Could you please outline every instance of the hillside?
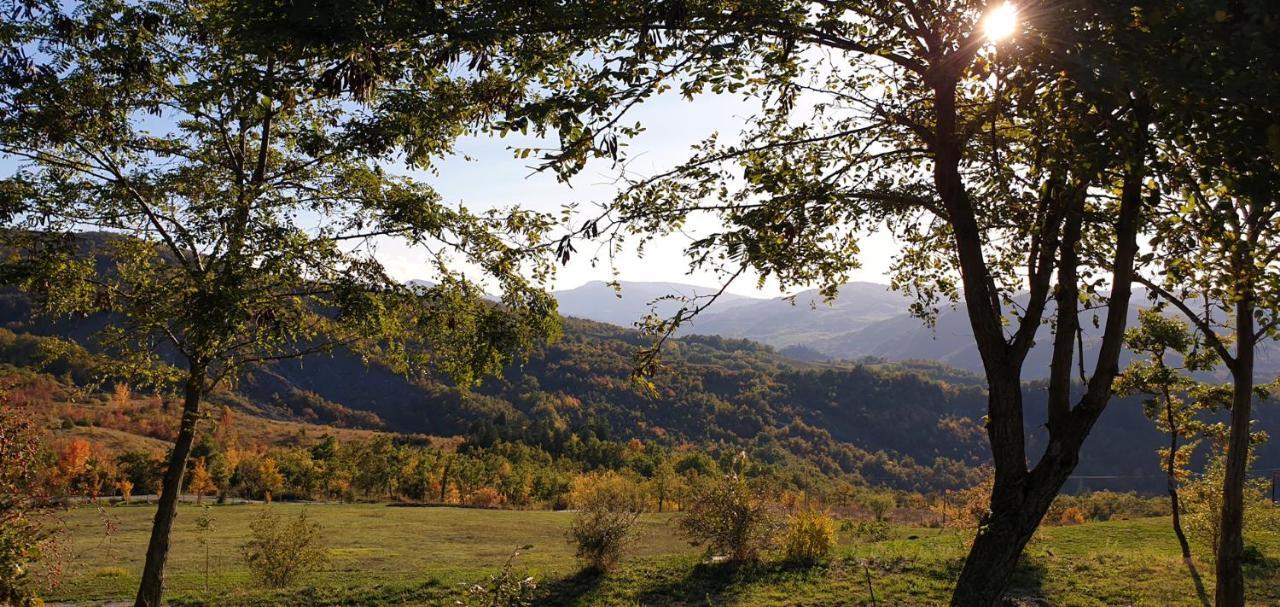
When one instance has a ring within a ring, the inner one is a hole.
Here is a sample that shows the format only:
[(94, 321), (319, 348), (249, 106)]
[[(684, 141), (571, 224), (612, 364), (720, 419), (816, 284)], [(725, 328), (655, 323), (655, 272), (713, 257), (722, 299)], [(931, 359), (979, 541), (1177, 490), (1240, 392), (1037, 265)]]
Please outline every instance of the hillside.
[[(870, 358), (897, 361), (927, 360), (979, 375), (983, 371), (963, 305), (943, 306), (933, 327), (907, 313), (908, 298), (879, 283), (856, 282), (845, 285), (835, 300), (826, 303), (815, 291), (803, 291), (790, 298), (759, 299), (735, 296), (717, 302), (682, 328), (683, 335), (696, 334), (746, 339), (770, 345), (796, 360), (855, 360)], [(588, 288), (592, 283), (578, 289), (556, 292), (564, 314), (629, 327), (650, 310), (643, 302), (669, 294), (706, 293), (708, 288), (682, 284), (622, 282), (620, 300), (610, 290)], [(1033, 380), (1043, 378), (1047, 372), (1051, 339), (1046, 325), (1024, 368), (1024, 379)], [(1280, 375), (1280, 346), (1271, 341), (1258, 345), (1257, 376), (1260, 382), (1268, 382)], [(1095, 356), (1099, 334), (1091, 315), (1083, 318), (1083, 338), (1086, 360)], [(1132, 322), (1136, 320), (1138, 310), (1152, 305), (1141, 290), (1134, 298), (1128, 313)], [(671, 303), (659, 307), (659, 312), (675, 312)], [(1053, 315), (1054, 304), (1051, 300), (1045, 317)], [(1025, 298), (1019, 298), (1018, 305), (1025, 306)], [(1101, 314), (1098, 327), (1106, 319)]]
[[(950, 487), (962, 482), (986, 457), (985, 436), (979, 422), (986, 402), (977, 378), (944, 366), (926, 363), (833, 364), (796, 362), (757, 342), (691, 335), (672, 342), (664, 357), (665, 369), (654, 380), (656, 395), (645, 394), (629, 378), (636, 351), (648, 341), (634, 330), (567, 318), (565, 338), (534, 353), (529, 360), (467, 394), (438, 378), (407, 379), (343, 352), (272, 365), (250, 375), (219, 400), (249, 415), (270, 419), (443, 436), (468, 435), (482, 441), (500, 438), (549, 444), (586, 429), (598, 436), (745, 446), (768, 457), (798, 457), (829, 473), (903, 487)], [(1154, 452), (1160, 438), (1133, 401), (1118, 400), (1100, 422), (1081, 463), (1077, 490), (1090, 487), (1159, 489), (1161, 482)], [(13, 332), (0, 352), (4, 363), (87, 379), (85, 366), (34, 357), (36, 335), (69, 337), (83, 341), (98, 319), (69, 323), (28, 322), (22, 297), (11, 294), (2, 300), (0, 325)], [(1042, 391), (1028, 387), (1028, 442), (1032, 452), (1042, 444)], [(1280, 451), (1273, 442), (1260, 449), (1259, 467), (1275, 467)], [(1259, 407), (1261, 429), (1276, 429), (1273, 407)]]

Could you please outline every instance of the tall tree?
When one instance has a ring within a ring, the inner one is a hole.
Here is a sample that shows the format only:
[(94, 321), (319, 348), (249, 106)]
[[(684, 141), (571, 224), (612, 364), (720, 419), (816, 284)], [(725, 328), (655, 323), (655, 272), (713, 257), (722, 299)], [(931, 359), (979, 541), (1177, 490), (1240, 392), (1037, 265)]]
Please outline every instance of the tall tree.
[[(908, 244), (896, 265), (895, 285), (918, 296), (915, 311), (929, 319), (942, 300), (962, 298), (986, 372), (989, 395), (987, 426), (996, 471), (990, 506), (953, 593), (954, 605), (992, 605), (1001, 599), (1024, 546), (1078, 461), (1085, 439), (1110, 400), (1125, 329), (1133, 264), (1146, 195), (1152, 106), (1140, 68), (1151, 50), (1128, 8), (1084, 1), (1037, 6), (1001, 42), (984, 38), (985, 1), (793, 2), (654, 3), (618, 8), (617, 27), (597, 45), (593, 61), (565, 69), (562, 80), (582, 85), (548, 98), (515, 119), (539, 125), (572, 109), (582, 122), (558, 123), (560, 146), (541, 158), (568, 179), (592, 156), (618, 157), (626, 109), (671, 87), (689, 97), (704, 92), (733, 92), (752, 97), (763, 105), (736, 142), (712, 137), (686, 162), (664, 173), (631, 179), (622, 194), (582, 228), (579, 236), (646, 240), (681, 228), (697, 215), (712, 215), (722, 227), (694, 241), (687, 251), (695, 266), (719, 269), (728, 282), (743, 275), (774, 279), (782, 288), (816, 283), (830, 297), (856, 265), (858, 234), (885, 224)], [(1047, 449), (1037, 457), (1027, 453), (1021, 376), (1027, 355), (1046, 322), (1054, 329), (1048, 400)], [(1107, 310), (1099, 352), (1088, 375), (1076, 345), (1085, 309)], [(651, 326), (660, 339), (715, 300), (694, 300), (672, 318), (655, 320)], [(1071, 388), (1077, 366), (1086, 389), (1074, 402)], [(572, 235), (561, 242), (561, 251), (572, 251)]]
[[(236, 35), (245, 25), (234, 5), (204, 0), (133, 2), (94, 0), (5, 24), (5, 34), (33, 50), (31, 68), (7, 82), (0, 99), (0, 151), (20, 164), (0, 185), (5, 225), (5, 280), (33, 294), (41, 312), (53, 315), (110, 315), (98, 341), (136, 381), (178, 382), (184, 395), (180, 426), (168, 462), (136, 603), (139, 607), (160, 605), (171, 528), (204, 397), (215, 387), (260, 364), (343, 348), (400, 371), (442, 370), (465, 386), (558, 331), (554, 303), (539, 286), (552, 267), (539, 246), (554, 220), (520, 209), (477, 212), (447, 204), (426, 184), (388, 170), (400, 162), (423, 169), (458, 136), (507, 103), (521, 85), (519, 73), (505, 67), (459, 68), (456, 54), (416, 65), (411, 91), (345, 87), (350, 73), (302, 56), (290, 45), (248, 46)], [(374, 255), (379, 238), (397, 239), (427, 253), (437, 286), (409, 289), (389, 276)], [(498, 304), (487, 302), (476, 280), (483, 278), (503, 293)], [(100, 237), (76, 236), (83, 230), (98, 230)], [(411, 104), (415, 121), (399, 110)]]
[(1180, 10), (1150, 17), (1175, 23), (1177, 61), (1165, 61), (1157, 78), (1172, 87), (1157, 127), (1159, 197), (1149, 210), (1152, 236), (1143, 267), (1134, 278), (1183, 314), (1232, 374), (1231, 420), (1227, 446), (1219, 540), (1217, 549), (1215, 598), (1218, 606), (1244, 606), (1243, 545), (1244, 495), (1250, 447), (1253, 399), (1264, 392), (1255, 382), (1255, 356), (1258, 341), (1276, 337), (1280, 316), (1280, 145), (1280, 127), (1272, 110), (1280, 101), (1280, 25), (1272, 2), (1244, 0), (1224, 3), (1208, 1), (1183, 4)]

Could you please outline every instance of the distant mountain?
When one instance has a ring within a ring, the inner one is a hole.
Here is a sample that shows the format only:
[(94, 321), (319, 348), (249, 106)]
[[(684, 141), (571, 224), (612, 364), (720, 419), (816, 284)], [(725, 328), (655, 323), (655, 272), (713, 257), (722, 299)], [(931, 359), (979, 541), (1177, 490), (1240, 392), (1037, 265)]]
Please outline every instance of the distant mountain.
[[(942, 308), (933, 327), (908, 313), (908, 298), (885, 285), (868, 282), (852, 282), (843, 287), (834, 301), (824, 302), (815, 289), (787, 298), (755, 298), (728, 294), (682, 328), (680, 335), (710, 335), (755, 341), (775, 347), (782, 355), (800, 361), (880, 359), (890, 361), (929, 360), (975, 374), (983, 371), (963, 302)], [(650, 311), (649, 301), (668, 294), (707, 294), (711, 288), (671, 283), (622, 283), (623, 299), (618, 299), (604, 282), (594, 282), (573, 290), (557, 292), (562, 314), (629, 327)], [(1033, 380), (1046, 377), (1052, 341), (1050, 326), (1042, 326), (1024, 369), (1024, 379)], [(1082, 314), (1084, 357), (1087, 365), (1095, 359), (1105, 312), (1096, 313)], [(1259, 380), (1268, 382), (1280, 375), (1280, 345), (1267, 341), (1259, 346), (1257, 367)], [(1136, 322), (1138, 310), (1151, 305), (1144, 292), (1135, 292), (1128, 312), (1130, 327)], [(657, 311), (671, 315), (679, 308), (676, 302), (661, 302)], [(1051, 320), (1057, 309), (1051, 301), (1044, 317)], [(1017, 306), (1026, 307), (1026, 296), (1014, 297)]]
[(834, 351), (817, 345), (827, 340), (839, 340), (871, 325), (904, 316), (907, 300), (884, 285), (867, 282), (853, 282), (842, 287), (837, 298), (831, 302), (825, 302), (816, 290), (805, 291), (788, 298), (760, 300), (722, 307), (718, 303), (693, 320), (685, 333), (707, 334), (758, 341), (780, 348), (805, 346), (834, 358)]
[[(554, 292), (561, 315), (631, 327), (655, 310), (658, 314), (673, 315), (685, 304), (676, 298), (689, 298), (713, 295), (718, 289), (687, 284), (664, 282), (643, 282), (621, 281), (618, 290), (605, 281), (592, 281), (576, 288)], [(713, 309), (725, 311), (767, 300), (725, 293), (716, 300)]]

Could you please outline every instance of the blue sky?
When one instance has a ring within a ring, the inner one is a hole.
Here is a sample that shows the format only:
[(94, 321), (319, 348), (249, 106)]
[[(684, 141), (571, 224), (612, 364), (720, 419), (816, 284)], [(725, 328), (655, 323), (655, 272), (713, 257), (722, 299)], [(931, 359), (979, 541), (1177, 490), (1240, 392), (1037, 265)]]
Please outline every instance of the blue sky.
[[(552, 173), (533, 173), (533, 159), (514, 159), (510, 147), (538, 145), (533, 139), (469, 138), (459, 142), (457, 154), (438, 163), (438, 175), (415, 174), (435, 187), (447, 201), (464, 203), (471, 208), (518, 205), (546, 211), (557, 211), (564, 203), (575, 202), (586, 208), (592, 202), (611, 199), (615, 191), (613, 171), (608, 161), (596, 161), (569, 184), (559, 183)], [(691, 146), (717, 131), (723, 140), (732, 140), (752, 113), (751, 104), (730, 96), (704, 96), (688, 103), (675, 94), (662, 95), (635, 109), (628, 123), (637, 121), (645, 125), (646, 132), (629, 144), (628, 172), (643, 175), (667, 170), (689, 155)], [(617, 262), (619, 278), (625, 281), (666, 281), (710, 285), (719, 284), (711, 272), (690, 273), (688, 264), (682, 252), (690, 237), (674, 236), (648, 246), (642, 258), (632, 249)], [(857, 271), (851, 279), (887, 283), (885, 276), (896, 246), (888, 235), (869, 235), (862, 244), (863, 268)], [(572, 288), (593, 280), (612, 280), (612, 273), (606, 261), (592, 267), (588, 247), (579, 247), (581, 254), (560, 271), (555, 288)], [(391, 241), (379, 245), (379, 257), (395, 276), (402, 279), (422, 278), (425, 265), (421, 255)], [(754, 278), (742, 277), (730, 290), (743, 295), (774, 296), (781, 294), (775, 285), (767, 285), (765, 291), (756, 291)]]

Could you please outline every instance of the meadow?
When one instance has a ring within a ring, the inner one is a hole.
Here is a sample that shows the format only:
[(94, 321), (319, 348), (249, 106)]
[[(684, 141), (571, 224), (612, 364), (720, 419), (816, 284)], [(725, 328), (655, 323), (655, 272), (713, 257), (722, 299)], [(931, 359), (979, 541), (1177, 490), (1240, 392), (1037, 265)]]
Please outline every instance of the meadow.
[[(532, 545), (515, 559), (515, 567), (538, 580), (540, 605), (736, 605), (749, 606), (945, 605), (965, 552), (966, 534), (958, 530), (893, 526), (885, 539), (859, 537), (853, 529), (843, 529), (835, 556), (815, 567), (796, 567), (770, 559), (757, 566), (742, 568), (706, 563), (701, 549), (689, 545), (676, 533), (671, 514), (647, 514), (641, 519), (635, 541), (618, 571), (604, 576), (583, 573), (564, 534), (573, 514), (562, 512), (403, 507), (373, 504), (276, 504), (272, 505), (182, 506), (176, 523), (167, 581), (171, 605), (454, 605), (462, 589), (497, 572), (516, 546)], [(1179, 555), (1166, 518), (1146, 518), (1044, 528), (1027, 550), (1012, 591), (1026, 605), (1085, 606), (1120, 605), (1201, 605), (1197, 587)], [(61, 559), (64, 569), (60, 585), (43, 593), (52, 604), (98, 605), (130, 600), (136, 586), (154, 507), (142, 504), (77, 508), (58, 514), (65, 528)], [(329, 564), (292, 589), (262, 590), (241, 562), (239, 547), (249, 535), (249, 524), (264, 507), (292, 515), (301, 508), (324, 527)], [(1280, 533), (1262, 533), (1248, 538), (1255, 550), (1246, 571), (1251, 605), (1280, 605)], [(205, 577), (206, 551), (195, 522), (204, 512), (213, 519), (207, 542), (208, 573)], [(1203, 589), (1213, 592), (1212, 564), (1202, 557), (1196, 561)]]

